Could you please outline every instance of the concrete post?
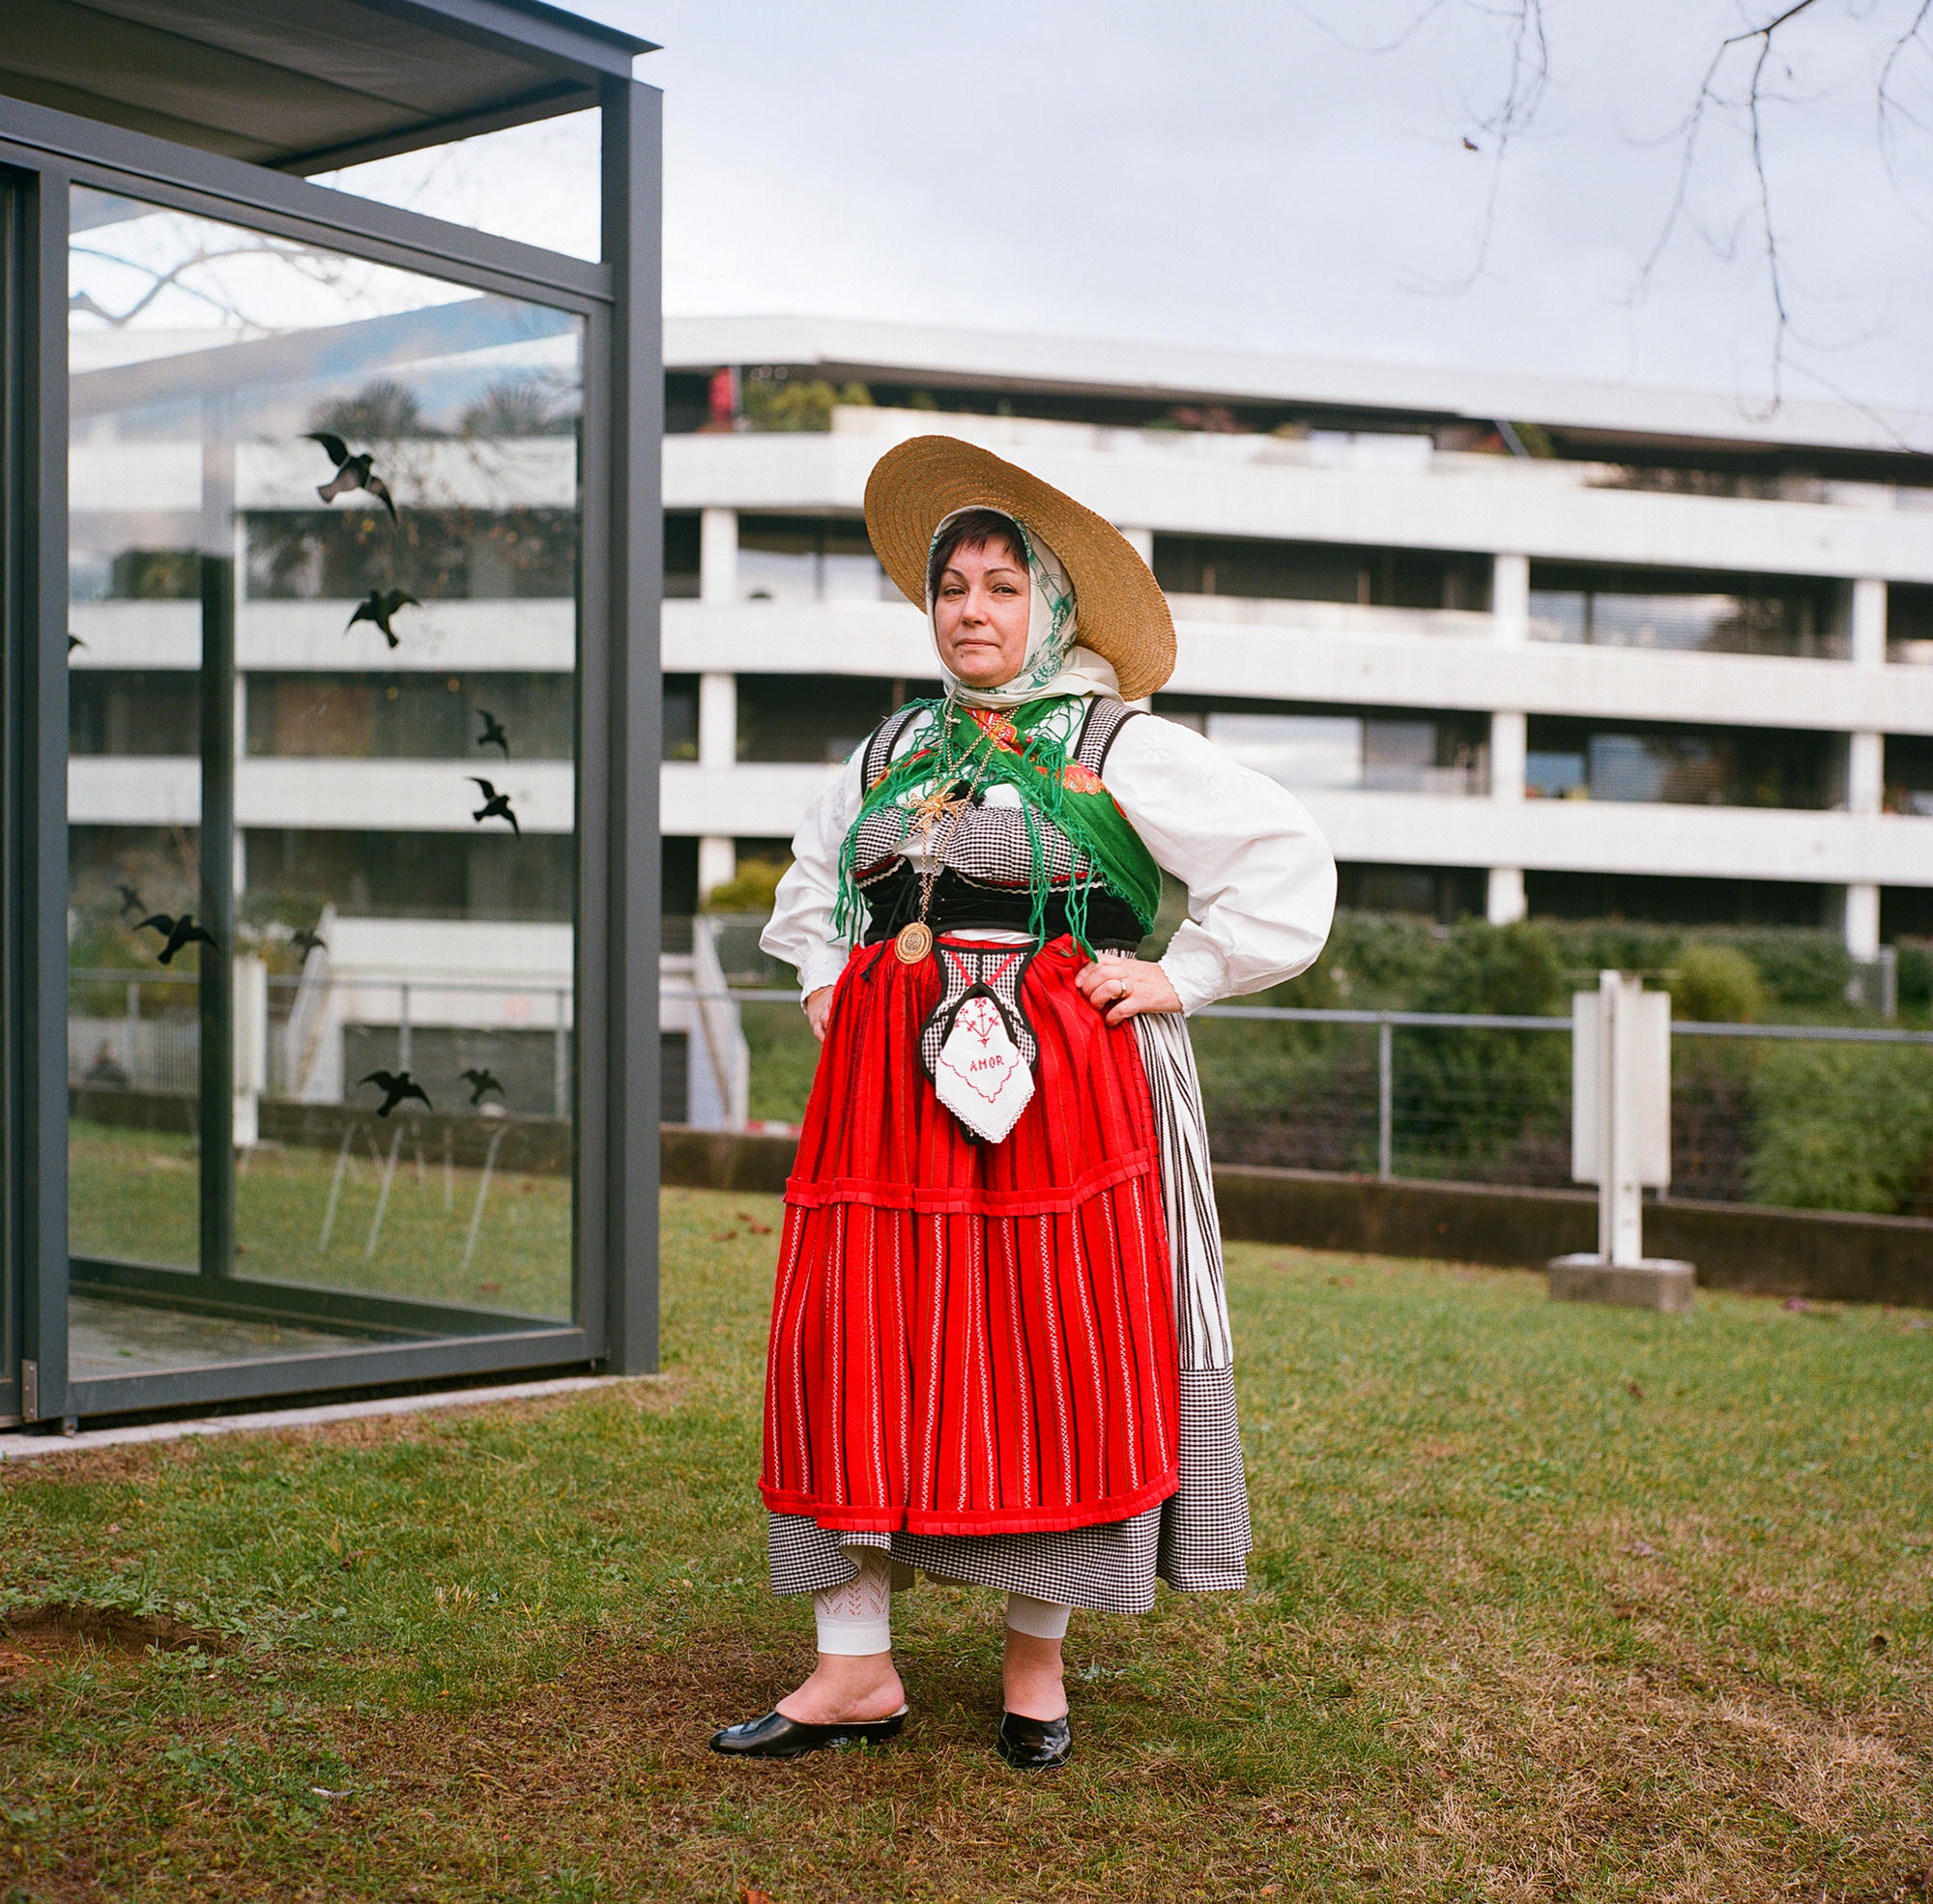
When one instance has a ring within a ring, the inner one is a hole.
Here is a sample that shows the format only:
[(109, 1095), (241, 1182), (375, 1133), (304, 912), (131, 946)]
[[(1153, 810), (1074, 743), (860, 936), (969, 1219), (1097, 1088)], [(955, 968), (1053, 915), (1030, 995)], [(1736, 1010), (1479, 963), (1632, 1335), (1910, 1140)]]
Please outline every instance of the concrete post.
[[(1863, 578), (1853, 581), (1851, 593), (1850, 643), (1852, 665), (1864, 671), (1885, 666), (1889, 587), (1883, 579)], [(1882, 810), (1884, 794), (1884, 735), (1876, 732), (1856, 732), (1848, 736), (1847, 768), (1847, 805), (1851, 815), (1876, 817)], [(1877, 884), (1862, 882), (1846, 886), (1843, 909), (1843, 930), (1847, 949), (1856, 960), (1873, 960), (1880, 955), (1880, 890)]]
[(1850, 645), (1852, 665), (1861, 668), (1876, 668), (1885, 665), (1887, 645), (1888, 585), (1884, 580), (1866, 578), (1853, 582), (1850, 622)]
[[(1854, 816), (1872, 817), (1881, 813), (1884, 794), (1884, 735), (1859, 731), (1848, 736), (1847, 770), (1847, 804)], [(1877, 884), (1862, 882), (1846, 886), (1843, 909), (1843, 930), (1847, 949), (1856, 960), (1872, 960), (1880, 953), (1880, 890)]]
[[(731, 769), (736, 764), (737, 752), (736, 677), (729, 673), (705, 673), (699, 678), (698, 734), (698, 758), (700, 766), (707, 769)], [(736, 851), (734, 839), (726, 836), (701, 836), (699, 848), (698, 883), (701, 900), (736, 877)], [(706, 511), (707, 519), (715, 513), (730, 518), (733, 533), (733, 555), (736, 563), (736, 515), (730, 511)]]
[(700, 676), (698, 713), (698, 763), (704, 768), (730, 768), (737, 763), (737, 718), (736, 675), (729, 673), (707, 673)]
[(736, 842), (732, 837), (707, 835), (699, 838), (698, 883), (701, 900), (707, 899), (717, 888), (731, 882), (736, 877)]
[(1572, 1179), (1600, 1186), (1598, 1252), (1554, 1258), (1547, 1267), (1553, 1299), (1594, 1301), (1680, 1312), (1690, 1309), (1695, 1279), (1691, 1264), (1643, 1256), (1641, 1189), (1668, 1185), (1670, 1172), (1670, 1000), (1667, 994), (1645, 992), (1639, 977), (1605, 970), (1596, 993), (1577, 993), (1572, 999)]
[[(1501, 709), (1492, 712), (1489, 747), (1489, 790), (1492, 800), (1517, 804), (1526, 796), (1527, 716), (1522, 710)], [(1492, 600), (1492, 639), (1500, 645), (1518, 646), (1529, 640), (1529, 562), (1520, 554), (1497, 554), (1493, 559)], [(1523, 869), (1507, 866), (1489, 868), (1486, 900), (1486, 919), (1498, 925), (1515, 922), (1528, 914)]]
[(729, 604), (737, 600), (738, 524), (736, 510), (708, 506), (701, 514), (700, 600), (708, 604)]
[(1529, 641), (1529, 563), (1527, 557), (1519, 554), (1497, 554), (1493, 559), (1492, 602), (1492, 638), (1501, 644), (1520, 645)]
[(1494, 867), (1487, 870), (1486, 919), (1491, 925), (1505, 925), (1522, 920), (1527, 914), (1527, 901), (1522, 869)]
[(1845, 889), (1844, 909), (1844, 939), (1848, 951), (1855, 960), (1867, 961), (1879, 958), (1881, 950), (1880, 915), (1881, 909), (1881, 888), (1874, 882), (1850, 883)]
[(267, 964), (256, 954), (244, 954), (234, 959), (232, 991), (234, 1021), (232, 1053), (234, 1111), (233, 1142), (236, 1149), (252, 1149), (259, 1141), (259, 1100), (268, 1088), (269, 1000)]

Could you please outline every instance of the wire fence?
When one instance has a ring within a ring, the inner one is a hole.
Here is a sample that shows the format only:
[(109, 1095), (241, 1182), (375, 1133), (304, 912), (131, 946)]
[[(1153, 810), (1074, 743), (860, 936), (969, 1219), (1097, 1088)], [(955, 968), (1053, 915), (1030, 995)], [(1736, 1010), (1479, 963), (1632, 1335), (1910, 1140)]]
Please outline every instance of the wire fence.
[[(1221, 1161), (1399, 1178), (1558, 1188), (1571, 1182), (1572, 1040), (1570, 1019), (1233, 1005), (1211, 1007), (1191, 1020), (1212, 1143)], [(1673, 1024), (1671, 1197), (1933, 1217), (1933, 1031), (1835, 1025), (1679, 1024)], [(329, 1099), (367, 1069), (401, 1058), (450, 1090), (462, 1066), (492, 1065), (513, 1111), (567, 1117), (574, 1079), (567, 993), (546, 997), (528, 1027), (441, 986), (435, 1024), (414, 1023), (410, 1004), (383, 1012), (384, 1024), (345, 1023)], [(70, 1080), (187, 1095), (195, 1089), (199, 1043), (190, 977), (76, 972), (69, 1030)], [(726, 1005), (741, 1030), (749, 1082), (744, 1107), (754, 1126), (789, 1128), (802, 1115), (819, 1055), (793, 991), (759, 971), (756, 983), (720, 991), (666, 982), (660, 1010), (688, 1018), (693, 1004)], [(295, 1095), (289, 1037), (273, 1042), (268, 1095)], [(272, 1030), (284, 1033), (290, 1000), (272, 983)], [(665, 1033), (667, 1078), (678, 1059), (676, 1030)], [(696, 1100), (685, 1094), (667, 1112), (681, 1121)]]
[[(1212, 1145), (1220, 1161), (1398, 1178), (1551, 1188), (1571, 1187), (1572, 1024), (1568, 1017), (1484, 1016), (1227, 1005), (1208, 1008), (1191, 1020)], [(1933, 1031), (1824, 1025), (1679, 1024), (1672, 1028), (1672, 1197), (1933, 1217)], [(736, 993), (751, 1056), (752, 1116), (788, 1125), (802, 1113), (818, 1054), (793, 991), (762, 986)]]

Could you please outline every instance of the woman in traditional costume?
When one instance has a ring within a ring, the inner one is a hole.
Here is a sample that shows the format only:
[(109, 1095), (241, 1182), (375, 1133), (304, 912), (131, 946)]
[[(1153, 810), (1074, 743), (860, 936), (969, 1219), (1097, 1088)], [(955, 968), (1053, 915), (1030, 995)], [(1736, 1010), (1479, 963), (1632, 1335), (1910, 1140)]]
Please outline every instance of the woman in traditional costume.
[[(716, 1734), (717, 1751), (771, 1758), (898, 1734), (908, 1711), (890, 1650), (890, 1595), (916, 1574), (1007, 1593), (1000, 1753), (1023, 1770), (1062, 1764), (1072, 1748), (1059, 1652), (1071, 1608), (1145, 1612), (1160, 1579), (1186, 1593), (1239, 1590), (1251, 1545), (1219, 1238), (1199, 1093), (1184, 1013), (1293, 977), (1320, 953), (1334, 909), (1334, 861), (1300, 803), (1188, 729), (1134, 708), (1173, 671), (1173, 620), (1149, 568), (1111, 524), (1021, 469), (958, 440), (926, 436), (883, 456), (866, 489), (867, 529), (887, 574), (926, 610), (947, 692), (888, 715), (807, 813), (762, 944), (796, 968), (821, 1056), (790, 1180), (769, 1341), (763, 1480), (774, 1591), (814, 1597), (819, 1667), (770, 1713)], [(1164, 869), (1188, 889), (1188, 913), (1158, 965), (1135, 958), (1160, 905)]]

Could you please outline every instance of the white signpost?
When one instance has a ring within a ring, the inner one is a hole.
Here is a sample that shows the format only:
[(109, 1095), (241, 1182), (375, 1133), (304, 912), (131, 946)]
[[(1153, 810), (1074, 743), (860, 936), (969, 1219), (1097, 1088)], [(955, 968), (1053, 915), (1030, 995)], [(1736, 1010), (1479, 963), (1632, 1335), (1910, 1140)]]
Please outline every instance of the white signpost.
[(1572, 995), (1572, 1179), (1600, 1186), (1598, 1251), (1553, 1258), (1548, 1265), (1550, 1293), (1555, 1299), (1603, 1302), (1679, 1312), (1690, 1310), (1695, 1280), (1692, 1264), (1673, 1259), (1647, 1258), (1642, 1252), (1642, 1189), (1667, 1187), (1670, 1176), (1670, 996), (1663, 992), (1646, 993), (1637, 976), (1603, 971), (1597, 991)]

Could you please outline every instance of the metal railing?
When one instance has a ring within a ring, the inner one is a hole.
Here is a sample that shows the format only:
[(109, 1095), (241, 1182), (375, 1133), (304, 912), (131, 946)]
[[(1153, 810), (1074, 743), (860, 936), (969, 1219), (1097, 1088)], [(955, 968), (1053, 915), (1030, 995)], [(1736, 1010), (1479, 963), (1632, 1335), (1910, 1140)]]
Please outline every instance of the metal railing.
[[(1571, 1018), (1232, 1005), (1208, 1007), (1191, 1020), (1215, 1153), (1224, 1160), (1399, 1178), (1436, 1178), (1551, 1188), (1571, 1188)], [(1673, 1198), (1775, 1202), (1933, 1216), (1933, 1031), (1865, 1026), (1677, 1023), (1673, 1025)], [(797, 1120), (817, 1059), (793, 990), (753, 985), (733, 992), (747, 1027), (753, 1117), (783, 1125)], [(1891, 1150), (1886, 1168), (1805, 1164), (1811, 1156), (1861, 1150)], [(1802, 1061), (1806, 1051), (1823, 1053), (1819, 1079)], [(1906, 1113), (1923, 1104), (1924, 1138)]]
[[(1207, 1008), (1192, 1021), (1211, 1138), (1222, 1160), (1398, 1178), (1447, 1179), (1553, 1188), (1571, 1185), (1571, 1018), (1228, 1004)], [(1671, 1197), (1933, 1215), (1933, 1031), (1863, 1025), (1679, 1023), (1673, 1025)], [(350, 1080), (383, 1062), (450, 1073), (501, 1036), (517, 1110), (568, 1116), (572, 1083), (568, 988), (485, 982), (343, 981), (365, 1000), (354, 1038), (315, 1101), (340, 1101)], [(70, 1021), (70, 1079), (83, 1082), (106, 1048), (137, 1089), (191, 1092), (198, 1059), (192, 974), (81, 970), (72, 982), (98, 995)], [(788, 1127), (801, 1115), (819, 1055), (791, 987), (687, 984), (667, 973), (664, 1024), (730, 1022), (738, 1028), (747, 1082), (726, 1121)], [(296, 981), (271, 980), (270, 1096), (297, 1095), (279, 1035)], [(478, 1011), (469, 1026), (462, 999), (493, 995), (529, 1000), (531, 1021), (506, 1026), (502, 1011)], [(532, 1032), (550, 1033), (550, 1060), (536, 1076)], [(115, 987), (124, 993), (116, 1015), (98, 1009)], [(157, 990), (180, 1007), (155, 1010)]]

